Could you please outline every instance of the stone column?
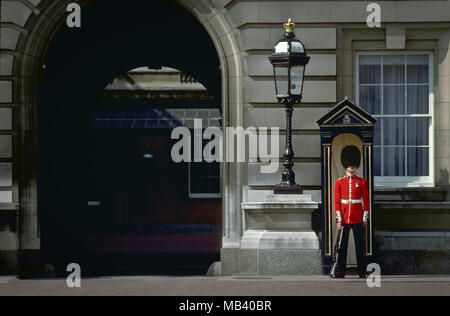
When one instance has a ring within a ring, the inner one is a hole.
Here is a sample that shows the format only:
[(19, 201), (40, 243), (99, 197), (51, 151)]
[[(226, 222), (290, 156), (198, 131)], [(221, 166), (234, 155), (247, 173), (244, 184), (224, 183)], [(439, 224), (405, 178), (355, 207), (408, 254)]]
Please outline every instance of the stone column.
[(436, 136), (435, 134), (435, 170), (436, 184), (443, 186), (450, 186), (449, 174), (450, 172), (450, 31), (448, 28), (447, 31), (443, 32), (439, 39), (438, 46), (437, 61), (436, 61), (438, 72), (436, 78), (437, 78), (438, 90), (435, 89), (435, 112), (434, 118)]

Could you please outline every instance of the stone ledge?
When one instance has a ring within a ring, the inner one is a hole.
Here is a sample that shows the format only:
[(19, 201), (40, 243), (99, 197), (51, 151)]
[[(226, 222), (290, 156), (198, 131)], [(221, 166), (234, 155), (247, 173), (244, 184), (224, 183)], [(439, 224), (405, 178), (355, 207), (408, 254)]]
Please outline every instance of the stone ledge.
[(242, 208), (246, 210), (260, 210), (269, 209), (273, 211), (276, 210), (285, 211), (294, 209), (293, 212), (298, 213), (305, 213), (309, 214), (312, 212), (308, 210), (319, 208), (318, 207), (318, 202), (302, 202), (301, 203), (297, 202), (246, 202), (242, 203)]
[(411, 192), (418, 191), (426, 191), (439, 192), (446, 191), (446, 189), (442, 187), (407, 187), (403, 188), (393, 187), (375, 187), (375, 193), (384, 192), (404, 192), (413, 191)]
[(15, 211), (19, 210), (20, 206), (20, 204), (16, 203), (0, 203), (0, 211)]
[(374, 193), (374, 197), (375, 201), (382, 201), (380, 202), (389, 201), (405, 202), (420, 201), (432, 201), (441, 202), (446, 200), (447, 188), (445, 187), (411, 187), (405, 188), (383, 187), (375, 187)]
[(444, 238), (450, 238), (450, 232), (440, 231), (442, 232), (407, 232), (387, 231), (376, 231), (375, 234), (376, 237), (383, 237), (404, 238), (411, 238), (415, 237), (428, 238), (433, 238), (437, 237)]
[(252, 236), (250, 231), (243, 235), (242, 246), (244, 248), (256, 249), (289, 250), (320, 250), (319, 240), (314, 232), (300, 232), (290, 231), (286, 232), (280, 231), (267, 231), (261, 232), (255, 231), (256, 236)]
[(420, 201), (400, 202), (394, 201), (396, 202), (385, 202), (377, 201), (373, 203), (378, 210), (393, 210), (416, 211), (425, 211), (429, 210), (436, 211), (444, 211), (442, 212), (450, 211), (450, 202), (426, 202)]

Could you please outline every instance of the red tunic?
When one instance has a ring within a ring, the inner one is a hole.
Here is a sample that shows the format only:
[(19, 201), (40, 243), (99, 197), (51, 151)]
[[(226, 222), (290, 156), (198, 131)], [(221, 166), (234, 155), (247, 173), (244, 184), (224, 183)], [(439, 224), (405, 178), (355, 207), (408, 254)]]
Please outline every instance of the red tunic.
[[(344, 224), (357, 224), (363, 222), (364, 213), (367, 212), (366, 216), (369, 217), (370, 213), (370, 202), (368, 188), (365, 179), (354, 176), (353, 177), (345, 176), (345, 177), (338, 179), (335, 186), (335, 213), (337, 219), (341, 218)], [(363, 203), (354, 203), (350, 204), (346, 203), (342, 203), (342, 199), (347, 201), (362, 200)]]

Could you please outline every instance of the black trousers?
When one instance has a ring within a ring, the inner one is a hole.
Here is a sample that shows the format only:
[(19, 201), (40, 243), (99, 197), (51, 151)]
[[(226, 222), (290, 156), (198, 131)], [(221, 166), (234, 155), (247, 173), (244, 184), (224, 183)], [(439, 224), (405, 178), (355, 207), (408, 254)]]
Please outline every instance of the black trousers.
[(343, 233), (340, 248), (338, 252), (338, 256), (337, 273), (341, 275), (345, 275), (346, 271), (346, 267), (348, 244), (350, 230), (353, 230), (358, 269), (358, 275), (366, 275), (366, 263), (364, 242), (364, 238), (365, 230), (363, 224), (359, 223), (360, 224), (347, 224), (343, 225)]

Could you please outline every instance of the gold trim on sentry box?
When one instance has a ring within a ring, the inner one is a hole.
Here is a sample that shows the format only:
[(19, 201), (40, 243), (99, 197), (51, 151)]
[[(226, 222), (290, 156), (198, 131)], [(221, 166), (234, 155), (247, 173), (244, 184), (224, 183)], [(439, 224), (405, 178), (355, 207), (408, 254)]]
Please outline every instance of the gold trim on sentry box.
[[(352, 110), (348, 105), (346, 105), (339, 111), (332, 116), (327, 120), (323, 123), (325, 124), (329, 122), (334, 118), (346, 110), (350, 110), (353, 115), (354, 113), (356, 117), (357, 115), (361, 120), (366, 122), (370, 124), (372, 123), (357, 113)], [(321, 126), (325, 126), (327, 125), (323, 125)]]

